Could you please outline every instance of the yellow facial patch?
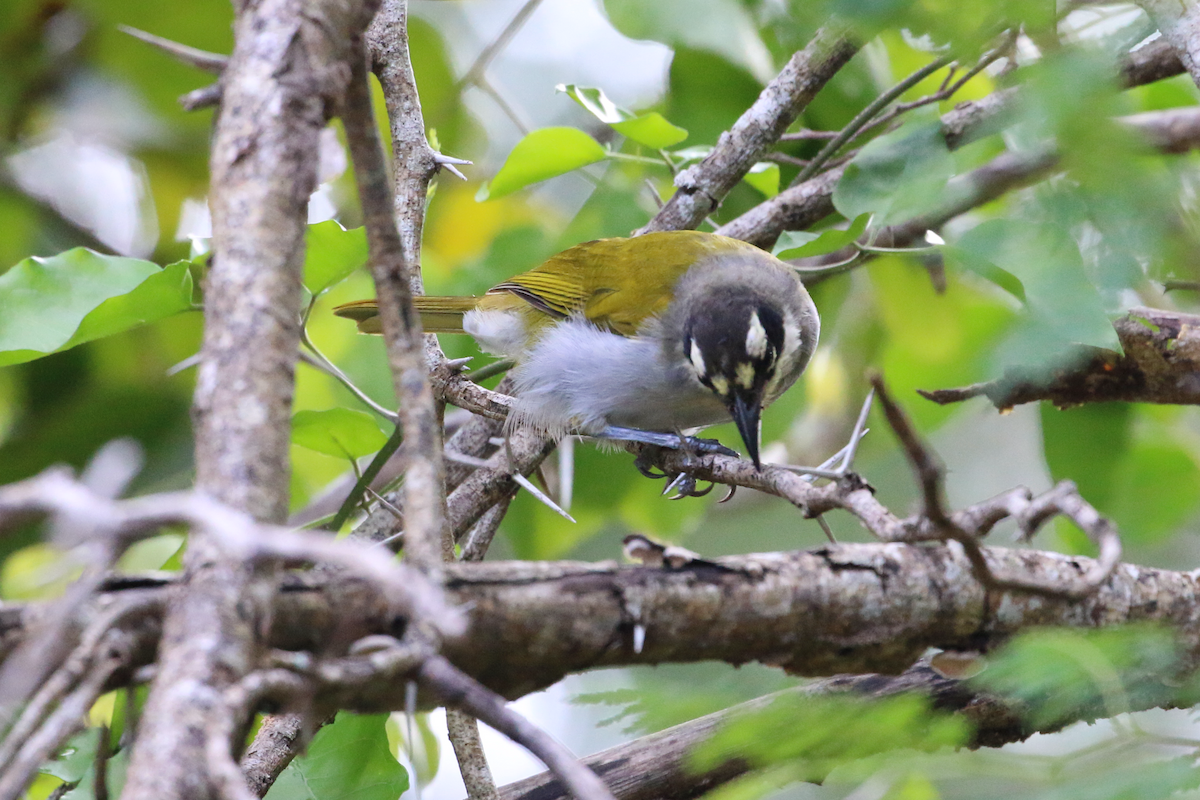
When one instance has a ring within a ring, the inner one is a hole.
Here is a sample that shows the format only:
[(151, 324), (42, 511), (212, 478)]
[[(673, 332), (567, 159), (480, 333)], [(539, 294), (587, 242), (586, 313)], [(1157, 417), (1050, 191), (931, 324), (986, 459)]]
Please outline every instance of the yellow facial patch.
[(755, 373), (753, 365), (749, 362), (738, 364), (736, 370), (736, 379), (738, 384), (745, 389), (751, 389), (754, 383)]
[(719, 395), (724, 396), (729, 395), (729, 383), (727, 379), (719, 374), (712, 377), (710, 382), (713, 388)]

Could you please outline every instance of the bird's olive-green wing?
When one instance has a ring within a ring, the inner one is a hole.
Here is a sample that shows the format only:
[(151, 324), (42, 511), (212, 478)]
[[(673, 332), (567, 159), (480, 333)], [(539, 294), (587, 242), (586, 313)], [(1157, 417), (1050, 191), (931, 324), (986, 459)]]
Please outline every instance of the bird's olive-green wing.
[(664, 312), (671, 299), (676, 282), (689, 268), (707, 257), (748, 249), (758, 253), (757, 248), (740, 241), (712, 234), (693, 231), (674, 231), (647, 234), (639, 237), (605, 239), (582, 243), (554, 256), (535, 269), (516, 276), (494, 287), (490, 292), (512, 292), (548, 314), (559, 317), (581, 314), (597, 326), (625, 336), (633, 335), (646, 320)]

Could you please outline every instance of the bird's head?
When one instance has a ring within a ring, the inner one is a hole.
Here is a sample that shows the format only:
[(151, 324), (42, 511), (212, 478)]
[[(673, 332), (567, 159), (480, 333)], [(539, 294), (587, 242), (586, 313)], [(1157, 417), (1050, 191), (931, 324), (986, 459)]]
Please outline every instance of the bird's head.
[(784, 360), (787, 339), (785, 313), (778, 303), (762, 293), (730, 286), (726, 291), (710, 293), (693, 304), (684, 326), (683, 354), (688, 366), (702, 385), (714, 393), (725, 406), (736, 425), (756, 469), (760, 469), (759, 434), (761, 411)]

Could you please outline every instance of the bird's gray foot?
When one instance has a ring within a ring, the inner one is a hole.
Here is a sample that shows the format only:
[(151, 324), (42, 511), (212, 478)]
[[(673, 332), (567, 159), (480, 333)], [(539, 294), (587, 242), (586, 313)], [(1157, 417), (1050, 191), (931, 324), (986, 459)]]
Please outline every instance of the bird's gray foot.
[[(635, 442), (682, 451), (686, 463), (696, 456), (715, 454), (738, 457), (738, 453), (724, 446), (715, 440), (684, 436), (679, 433), (666, 433), (614, 426), (606, 426), (595, 438)], [(697, 480), (686, 471), (678, 473), (667, 485), (662, 494), (675, 490), (676, 494), (669, 499), (679, 499), (683, 497), (701, 497), (712, 491), (712, 485), (705, 489), (697, 490)], [(653, 466), (650, 452), (644, 451), (635, 459), (635, 466), (643, 476), (653, 479), (666, 478), (670, 476)]]

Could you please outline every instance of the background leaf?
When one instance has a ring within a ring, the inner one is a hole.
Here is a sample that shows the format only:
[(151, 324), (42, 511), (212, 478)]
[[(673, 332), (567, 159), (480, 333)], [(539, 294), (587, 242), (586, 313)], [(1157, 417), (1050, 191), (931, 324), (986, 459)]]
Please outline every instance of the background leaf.
[(306, 250), (303, 281), (306, 288), (314, 295), (319, 295), (344, 279), (367, 262), (368, 248), (364, 228), (345, 229), (334, 219), (308, 226), (306, 236)]
[[(830, 229), (823, 231), (818, 235), (806, 234), (811, 237), (806, 240), (795, 236), (782, 236), (774, 249), (775, 255), (782, 260), (815, 256), (835, 252), (857, 240), (866, 229), (871, 214), (865, 213), (852, 220), (846, 230)], [(805, 232), (787, 232), (792, 234)]]
[(864, 146), (847, 167), (833, 194), (834, 207), (849, 220), (873, 212), (877, 226), (884, 226), (922, 215), (939, 207), (944, 201), (943, 194), (948, 181), (955, 171), (954, 160), (946, 146), (939, 121), (913, 119), (894, 132), (880, 136)]
[(292, 443), (332, 456), (357, 458), (378, 451), (388, 439), (372, 416), (365, 412), (340, 407), (323, 410), (301, 410), (292, 417)]
[(188, 262), (178, 262), (163, 269), (148, 261), (99, 254), (84, 248), (77, 248), (50, 258), (27, 258), (0, 277), (0, 366), (19, 363), (175, 314), (191, 307), (192, 285)]
[(649, 112), (639, 115), (619, 107), (608, 98), (600, 88), (582, 87), (571, 84), (559, 84), (555, 90), (565, 93), (600, 120), (635, 142), (656, 149), (666, 148), (684, 141), (688, 135), (687, 131), (672, 124), (657, 112)]
[(387, 715), (362, 715), (340, 712), (333, 723), (320, 729), (305, 754), (294, 761), (285, 769), (266, 796), (272, 800), (396, 800), (409, 786), (407, 772), (396, 760), (389, 749), (385, 725)]
[(496, 199), (512, 193), (529, 185), (560, 175), (601, 160), (605, 157), (604, 148), (594, 139), (576, 128), (564, 127), (553, 127), (536, 130), (527, 135), (514, 147), (501, 169), (489, 183), (479, 199)]

